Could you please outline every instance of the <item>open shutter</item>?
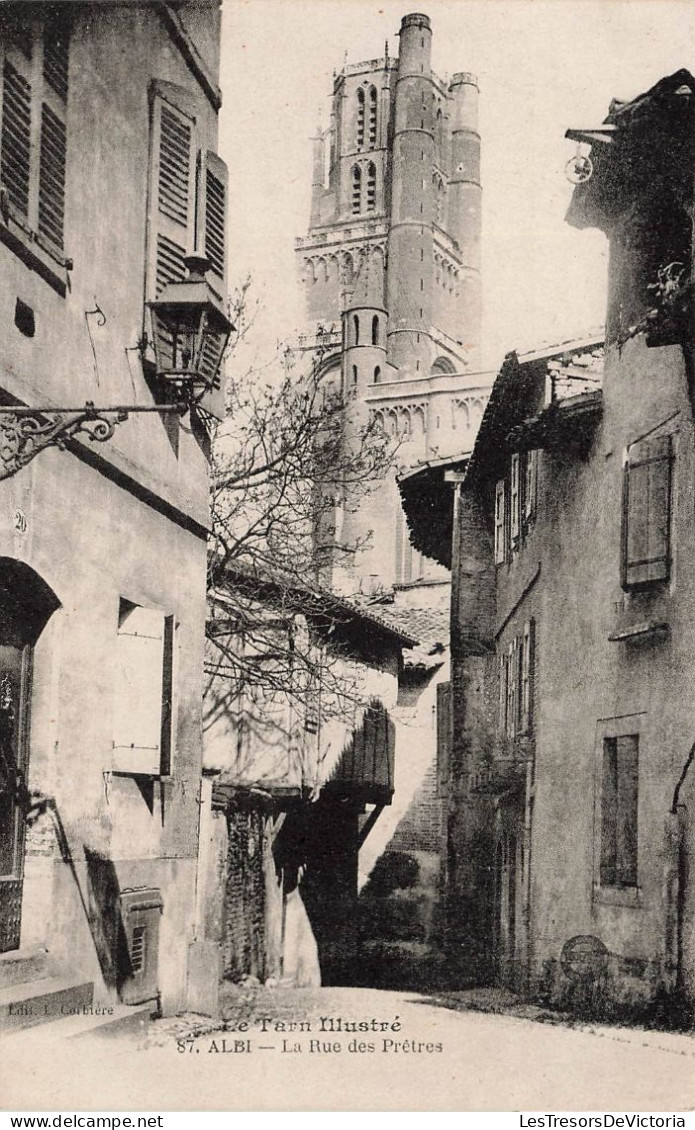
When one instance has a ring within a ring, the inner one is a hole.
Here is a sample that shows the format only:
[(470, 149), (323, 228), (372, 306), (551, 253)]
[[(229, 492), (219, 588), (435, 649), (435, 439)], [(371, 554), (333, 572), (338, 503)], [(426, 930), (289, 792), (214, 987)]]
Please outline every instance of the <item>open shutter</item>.
[(66, 127), (61, 118), (44, 102), (42, 106), (41, 126), (38, 203), (38, 232), (61, 250), (64, 244), (64, 218), (66, 162)]
[(533, 725), (533, 698), (535, 655), (535, 622), (531, 619), (524, 627), (521, 682), (522, 689), (521, 718), (521, 732), (530, 732)]
[(498, 690), (498, 731), (501, 736), (506, 732), (508, 683), (508, 659), (507, 654), (503, 652), (499, 655)]
[(122, 601), (116, 645), (116, 664), (114, 718), (114, 770), (133, 774), (158, 775), (169, 756), (168, 730), (163, 743), (165, 724), (171, 721), (171, 643), (165, 616), (159, 611), (148, 609)]
[(453, 731), (452, 702), (452, 690), (450, 682), (444, 682), (437, 685), (436, 721), (437, 725), (437, 790), (439, 795), (447, 795)]
[(211, 151), (201, 151), (198, 174), (198, 215), (196, 241), (196, 249), (205, 254), (211, 265), (208, 280), (223, 301), (226, 300), (227, 290), (226, 256), (227, 246), (228, 172), (226, 165), (218, 155)]
[(519, 541), (520, 529), (520, 457), (518, 453), (514, 453), (511, 457), (510, 490), (511, 534), (512, 545)]
[(529, 450), (526, 455), (525, 471), (524, 508), (524, 517), (526, 522), (531, 521), (535, 515), (536, 510), (537, 456), (538, 454), (536, 450)]
[(10, 203), (22, 217), (27, 218), (29, 213), (30, 160), (31, 148), (31, 87), (27, 78), (6, 58), (4, 63), (3, 78), (2, 126), (0, 140), (0, 180), (8, 195)]
[(158, 84), (152, 100), (151, 139), (151, 161), (149, 194), (147, 298), (155, 298), (168, 282), (179, 281), (185, 277), (184, 257), (193, 250), (195, 242), (195, 206), (196, 170), (195, 119), (189, 108), (190, 97), (185, 90), (177, 98), (177, 88), (171, 88), (169, 84)]
[(496, 483), (495, 498), (495, 542), (494, 546), (495, 564), (500, 564), (504, 562), (506, 557), (505, 516), (505, 481), (501, 480)]
[(629, 449), (623, 488), (623, 506), (622, 571), (624, 588), (668, 578), (670, 563), (669, 537), (672, 451), (670, 435), (639, 441)]

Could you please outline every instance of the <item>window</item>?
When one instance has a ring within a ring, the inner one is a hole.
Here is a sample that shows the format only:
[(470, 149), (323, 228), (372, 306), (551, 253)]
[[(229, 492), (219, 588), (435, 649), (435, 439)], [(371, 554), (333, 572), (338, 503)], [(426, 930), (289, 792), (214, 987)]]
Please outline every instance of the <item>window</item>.
[(356, 365), (352, 365), (352, 381), (353, 385), (357, 385), (358, 381), (358, 370)]
[(356, 346), (360, 344), (359, 337), (360, 339), (359, 317), (356, 313), (353, 317), (353, 327), (354, 345)]
[(114, 715), (114, 771), (138, 775), (167, 775), (171, 772), (173, 661), (173, 618), (123, 599), (120, 602), (117, 634)]
[(373, 85), (369, 91), (369, 109), (368, 132), (368, 146), (370, 150), (376, 148), (377, 140), (377, 93), (376, 89)]
[(638, 441), (630, 447), (624, 471), (623, 488), (622, 565), (622, 584), (625, 589), (635, 586), (668, 579), (670, 568), (670, 512), (672, 449), (670, 435)]
[(19, 237), (35, 255), (37, 246), (64, 267), (65, 203), (67, 135), (66, 124), (69, 83), (69, 53), (70, 19), (66, 5), (36, 5), (34, 12), (28, 5), (14, 5), (11, 10), (0, 12), (0, 53), (2, 57), (2, 112), (0, 126), (0, 181), (3, 193), (3, 218), (9, 230)]
[(372, 345), (379, 345), (379, 319), (378, 315), (374, 315), (372, 319)]
[(538, 455), (537, 450), (511, 454), (508, 476), (496, 483), (494, 524), (495, 534), (495, 564), (502, 564), (507, 560), (511, 552), (519, 549), (531, 524), (535, 519), (537, 507), (537, 481)]
[(533, 712), (535, 657), (535, 622), (529, 619), (520, 634), (514, 637), (498, 657), (498, 732), (512, 738), (533, 732)]
[(363, 89), (358, 89), (357, 94), (357, 109), (356, 132), (356, 148), (361, 151), (364, 147), (365, 127), (365, 93)]
[(381, 371), (380, 366), (376, 366), (374, 370), (374, 374), (373, 381), (376, 384), (380, 383), (381, 377)]
[(367, 169), (366, 211), (374, 211), (376, 207), (376, 168), (373, 162), (370, 162)]
[(352, 172), (352, 183), (351, 210), (353, 214), (359, 214), (361, 211), (361, 171), (359, 166), (354, 166)]
[[(184, 280), (186, 273), (184, 258), (193, 251), (205, 255), (211, 265), (206, 279), (223, 301), (227, 293), (226, 262), (228, 176), (225, 164), (216, 154), (200, 146), (197, 123), (199, 111), (196, 97), (186, 89), (157, 79), (151, 87), (151, 156), (148, 197), (148, 229), (146, 283), (146, 300), (156, 298), (167, 284)], [(217, 377), (217, 386), (202, 397), (201, 406), (219, 419), (224, 418), (224, 395), (222, 369)]]
[(624, 887), (637, 887), (638, 809), (638, 734), (603, 738), (601, 809), (600, 878), (601, 886)]

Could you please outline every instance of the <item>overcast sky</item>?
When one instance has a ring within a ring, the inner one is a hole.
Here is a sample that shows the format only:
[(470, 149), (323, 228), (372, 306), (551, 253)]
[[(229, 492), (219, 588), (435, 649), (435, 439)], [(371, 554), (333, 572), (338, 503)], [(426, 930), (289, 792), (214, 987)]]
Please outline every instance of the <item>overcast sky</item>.
[(563, 137), (566, 128), (599, 125), (612, 97), (631, 98), (682, 66), (695, 71), (695, 0), (423, 0), (422, 4), (344, 0), (223, 0), (221, 151), (231, 169), (231, 279), (252, 272), (265, 307), (258, 329), (266, 345), (289, 334), (302, 318), (293, 257), (294, 236), (305, 234), (308, 220), (312, 137), (319, 119), (327, 126), (333, 69), (381, 55), (387, 38), (392, 56), (397, 54), (399, 21), (408, 11), (425, 10), (433, 26), (433, 69), (442, 77), (464, 69), (478, 75), (481, 91), (484, 335), (487, 360), (495, 364), (505, 350), (565, 340), (603, 324), (606, 266), (605, 238), (599, 233), (576, 231), (563, 222), (572, 187), (563, 170), (575, 147)]

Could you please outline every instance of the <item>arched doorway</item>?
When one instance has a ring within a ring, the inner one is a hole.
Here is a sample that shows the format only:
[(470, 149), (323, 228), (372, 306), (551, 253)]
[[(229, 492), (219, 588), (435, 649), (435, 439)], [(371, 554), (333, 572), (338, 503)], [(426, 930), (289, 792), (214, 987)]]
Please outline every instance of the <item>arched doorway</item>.
[(31, 684), (33, 649), (49, 618), (59, 604), (55, 595), (45, 582), (27, 565), (10, 558), (0, 558), (0, 953), (19, 948), (26, 823)]

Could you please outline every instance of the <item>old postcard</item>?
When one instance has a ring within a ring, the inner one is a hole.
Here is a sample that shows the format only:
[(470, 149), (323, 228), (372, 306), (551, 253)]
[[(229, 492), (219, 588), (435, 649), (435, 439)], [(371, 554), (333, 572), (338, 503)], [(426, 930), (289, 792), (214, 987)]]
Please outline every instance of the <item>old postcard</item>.
[(430, 0), (422, 13), (390, 0), (103, 0), (0, 3), (0, 1095), (4, 1111), (151, 1111), (151, 1127), (169, 1111), (620, 1111), (627, 1125), (681, 1127), (695, 1104), (695, 572), (695, 345), (694, 330), (695, 8), (684, 0)]

